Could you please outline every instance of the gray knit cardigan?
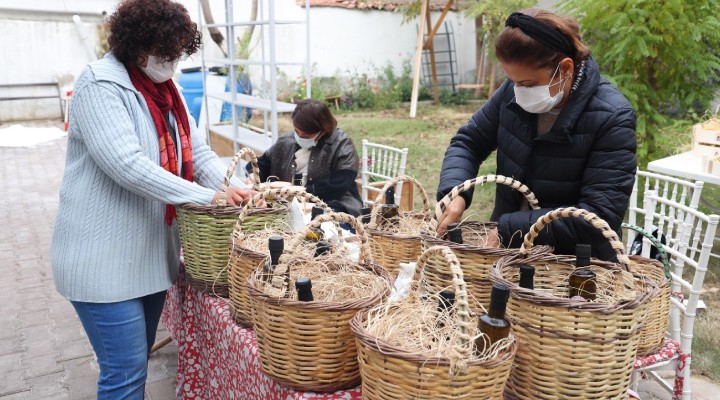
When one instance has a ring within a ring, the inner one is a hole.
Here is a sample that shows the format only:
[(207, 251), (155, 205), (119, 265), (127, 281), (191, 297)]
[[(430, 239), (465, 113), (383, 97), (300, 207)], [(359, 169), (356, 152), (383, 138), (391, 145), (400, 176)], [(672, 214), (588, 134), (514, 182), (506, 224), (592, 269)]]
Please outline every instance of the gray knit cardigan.
[[(179, 239), (176, 221), (170, 228), (164, 221), (165, 205), (186, 203), (209, 204), (222, 183), (225, 171), (224, 165), (205, 143), (190, 116), (195, 184), (164, 170), (159, 164), (158, 136), (144, 98), (133, 86), (125, 67), (109, 53), (102, 59), (91, 63), (80, 74), (74, 88), (70, 120), (65, 171), (60, 191), (60, 201), (53, 234), (51, 252), (54, 280), (57, 290), (69, 300), (102, 303), (128, 300), (168, 289), (177, 276), (179, 261)], [(232, 181), (236, 185), (243, 185), (238, 181)]]

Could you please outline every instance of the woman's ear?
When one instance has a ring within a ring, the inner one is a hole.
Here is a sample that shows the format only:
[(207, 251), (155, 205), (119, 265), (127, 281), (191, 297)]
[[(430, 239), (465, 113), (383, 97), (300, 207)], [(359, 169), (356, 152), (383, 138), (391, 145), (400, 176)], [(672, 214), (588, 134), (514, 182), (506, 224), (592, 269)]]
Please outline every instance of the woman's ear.
[(147, 65), (149, 57), (146, 55), (139, 55), (137, 61), (137, 65), (144, 68), (148, 66)]
[(562, 60), (561, 59), (560, 66), (561, 76), (565, 79), (572, 79), (572, 78), (574, 74), (574, 61), (570, 58), (569, 57)]

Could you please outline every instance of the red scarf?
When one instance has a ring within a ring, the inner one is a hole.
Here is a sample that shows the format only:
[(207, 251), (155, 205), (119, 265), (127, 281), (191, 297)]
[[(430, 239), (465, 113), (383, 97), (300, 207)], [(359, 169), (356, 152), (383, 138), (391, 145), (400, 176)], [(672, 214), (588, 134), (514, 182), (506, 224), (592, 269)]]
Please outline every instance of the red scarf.
[[(179, 132), (180, 144), (182, 152), (182, 177), (189, 181), (193, 182), (193, 172), (192, 151), (190, 135), (190, 128), (187, 115), (178, 91), (172, 80), (157, 84), (150, 80), (137, 66), (127, 67), (132, 84), (144, 97), (148, 105), (159, 138), (160, 164), (165, 170), (175, 175), (179, 175), (177, 157), (177, 150), (164, 116), (171, 111), (175, 117)], [(168, 204), (166, 208), (165, 222), (170, 226), (176, 217), (176, 211), (174, 205)]]

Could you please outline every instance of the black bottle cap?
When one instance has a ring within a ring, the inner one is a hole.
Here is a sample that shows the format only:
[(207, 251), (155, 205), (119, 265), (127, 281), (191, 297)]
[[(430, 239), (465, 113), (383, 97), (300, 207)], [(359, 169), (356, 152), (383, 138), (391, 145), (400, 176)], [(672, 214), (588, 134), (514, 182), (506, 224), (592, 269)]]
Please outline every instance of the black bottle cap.
[(279, 256), (283, 253), (284, 249), (284, 240), (282, 236), (271, 236), (268, 240), (268, 246), (271, 258), (271, 265), (277, 265), (279, 260)]
[(447, 225), (447, 236), (450, 241), (461, 244), (463, 243), (462, 230), (461, 223), (452, 223)]
[(312, 287), (312, 283), (310, 279), (306, 277), (300, 277), (295, 281), (295, 286), (298, 296), (298, 301), (313, 301)]
[(591, 250), (591, 246), (587, 244), (576, 244), (576, 266), (580, 267), (590, 265)]
[(314, 206), (311, 211), (311, 220), (313, 220), (318, 216), (324, 214), (325, 211), (324, 210), (322, 207)]
[(455, 301), (455, 293), (450, 290), (444, 290), (439, 293), (440, 300), (439, 303), (439, 308), (438, 306), (439, 311), (450, 309), (453, 305)]
[(361, 209), (361, 221), (363, 224), (367, 224), (370, 222), (371, 218), (371, 214), (372, 208), (368, 207), (366, 207)]
[(391, 186), (386, 190), (385, 195), (385, 203), (388, 204), (395, 204), (395, 191), (394, 187)]
[(317, 245), (314, 257), (318, 257), (329, 252), (331, 248), (330, 244), (326, 241), (325, 240), (317, 241)]
[(293, 184), (296, 185), (302, 185), (303, 174), (300, 172), (296, 172), (293, 177)]
[(530, 289), (534, 289), (533, 279), (535, 272), (535, 268), (530, 265), (524, 264), (519, 267), (520, 275), (519, 286), (523, 288)]
[(510, 290), (507, 286), (495, 283), (492, 287), (491, 292), (490, 306), (489, 307), (491, 312), (496, 310), (500, 310), (504, 313), (507, 302), (509, 298)]
[(526, 276), (533, 277), (535, 273), (535, 268), (530, 265), (524, 264), (519, 267), (521, 277), (522, 276)]

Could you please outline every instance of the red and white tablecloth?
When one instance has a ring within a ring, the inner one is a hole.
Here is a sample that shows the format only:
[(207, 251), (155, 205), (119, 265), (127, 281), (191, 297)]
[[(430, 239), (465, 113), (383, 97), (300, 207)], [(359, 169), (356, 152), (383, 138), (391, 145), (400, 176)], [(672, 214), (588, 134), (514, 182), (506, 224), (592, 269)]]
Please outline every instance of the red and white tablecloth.
[(185, 399), (193, 399), (222, 400), (226, 399), (259, 400), (285, 400), (296, 399), (341, 400), (361, 399), (361, 388), (357, 387), (347, 391), (320, 394), (296, 391), (277, 384), (261, 371), (259, 352), (255, 336), (252, 330), (238, 326), (230, 315), (228, 300), (207, 296), (187, 285), (181, 272), (176, 284), (168, 291), (162, 317), (162, 321), (179, 347), (179, 355), (176, 387), (178, 395)]

